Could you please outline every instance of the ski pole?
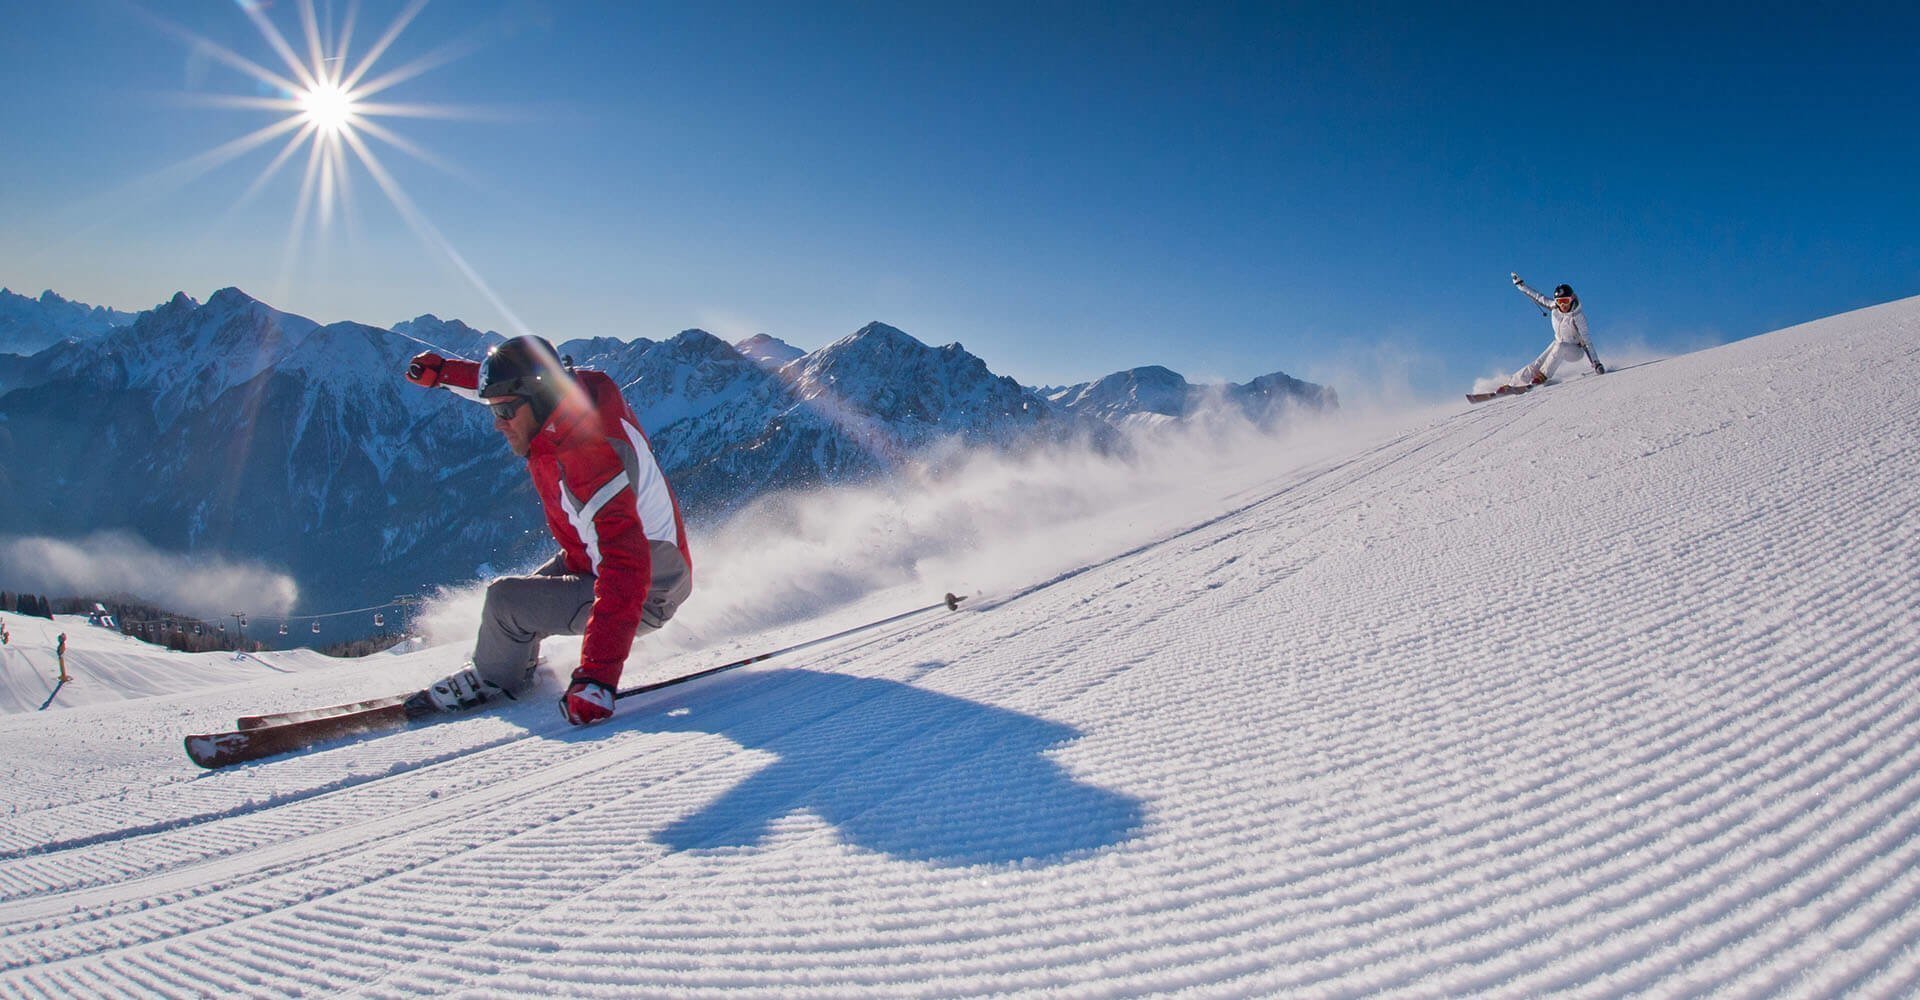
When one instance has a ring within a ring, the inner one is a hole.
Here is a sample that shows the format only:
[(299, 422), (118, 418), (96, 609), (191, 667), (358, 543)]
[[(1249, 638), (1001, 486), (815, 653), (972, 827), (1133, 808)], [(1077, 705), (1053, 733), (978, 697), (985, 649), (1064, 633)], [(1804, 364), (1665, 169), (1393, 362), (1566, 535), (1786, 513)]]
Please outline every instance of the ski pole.
[(739, 667), (745, 666), (880, 627), (930, 611), (945, 608), (950, 611), (957, 611), (964, 598), (948, 593), (941, 602), (901, 613), (881, 620), (861, 625), (832, 634), (668, 680), (642, 685), (615, 692), (616, 699), (649, 692), (677, 685)]

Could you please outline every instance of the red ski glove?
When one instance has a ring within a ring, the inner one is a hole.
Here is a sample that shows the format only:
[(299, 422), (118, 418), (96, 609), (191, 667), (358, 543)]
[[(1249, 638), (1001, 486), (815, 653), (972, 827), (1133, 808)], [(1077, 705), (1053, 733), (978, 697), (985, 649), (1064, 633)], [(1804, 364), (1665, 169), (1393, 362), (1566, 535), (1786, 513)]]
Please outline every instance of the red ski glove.
[(561, 711), (572, 725), (584, 725), (610, 718), (613, 713), (616, 692), (607, 686), (591, 680), (575, 679), (560, 702)]
[(411, 359), (405, 377), (415, 384), (429, 388), (439, 384), (441, 377), (441, 370), (446, 361), (443, 357), (434, 352), (424, 352)]

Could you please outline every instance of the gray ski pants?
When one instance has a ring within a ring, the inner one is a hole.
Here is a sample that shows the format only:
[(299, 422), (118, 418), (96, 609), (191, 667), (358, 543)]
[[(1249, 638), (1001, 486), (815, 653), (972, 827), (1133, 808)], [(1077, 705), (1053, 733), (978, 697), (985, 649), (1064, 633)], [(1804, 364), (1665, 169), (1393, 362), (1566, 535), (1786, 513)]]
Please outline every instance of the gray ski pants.
[[(473, 657), (475, 672), (511, 695), (518, 695), (531, 684), (536, 670), (539, 642), (550, 635), (578, 635), (584, 632), (593, 604), (595, 576), (569, 574), (558, 556), (529, 576), (497, 578), (489, 585)], [(663, 626), (692, 592), (691, 573), (676, 544), (651, 541), (652, 576), (648, 596), (644, 603), (638, 633), (642, 636)]]

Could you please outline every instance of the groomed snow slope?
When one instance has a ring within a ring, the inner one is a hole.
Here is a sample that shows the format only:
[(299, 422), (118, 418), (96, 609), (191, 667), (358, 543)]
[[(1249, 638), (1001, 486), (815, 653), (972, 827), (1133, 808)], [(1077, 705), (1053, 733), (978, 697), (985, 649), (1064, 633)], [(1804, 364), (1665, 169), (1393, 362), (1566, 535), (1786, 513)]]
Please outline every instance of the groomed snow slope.
[[(0, 993), (35, 996), (530, 993), (582, 996), (953, 996), (994, 993), (1260, 995), (1911, 994), (1920, 988), (1920, 299), (1910, 300), (1476, 407), (1458, 406), (1338, 460), (1276, 471), (1253, 493), (1195, 499), (1187, 529), (1139, 539), (1124, 553), (880, 633), (624, 705), (611, 724), (569, 732), (545, 698), (503, 712), (206, 775), (181, 759), (177, 737), (251, 711), (389, 691), (450, 669), (459, 647), (187, 695), (0, 719), (6, 804), (0, 842)], [(861, 613), (922, 604), (953, 582), (875, 598)], [(648, 669), (693, 669), (725, 658), (690, 654)], [(851, 625), (852, 611), (806, 630)]]
[[(12, 640), (0, 650), (0, 715), (19, 712), (59, 710), (156, 696), (203, 692), (219, 685), (249, 685), (274, 675), (325, 669), (345, 662), (303, 649), (237, 655), (230, 653), (181, 654), (88, 622), (84, 615), (60, 615), (47, 619), (0, 612)], [(70, 682), (60, 684), (59, 638), (67, 637), (65, 661)]]

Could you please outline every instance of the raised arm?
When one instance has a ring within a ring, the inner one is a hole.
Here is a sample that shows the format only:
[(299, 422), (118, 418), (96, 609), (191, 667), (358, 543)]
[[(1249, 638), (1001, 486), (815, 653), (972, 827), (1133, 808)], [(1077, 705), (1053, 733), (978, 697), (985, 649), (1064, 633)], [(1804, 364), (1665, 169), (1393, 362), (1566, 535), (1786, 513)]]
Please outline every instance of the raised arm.
[(1540, 308), (1548, 310), (1552, 308), (1552, 301), (1526, 284), (1522, 278), (1516, 273), (1510, 273), (1510, 278), (1515, 287), (1522, 293), (1535, 302)]
[(433, 352), (424, 352), (414, 357), (410, 362), (405, 376), (407, 380), (423, 387), (439, 386), (472, 401), (482, 402), (478, 394), (479, 364), (461, 359), (450, 359)]

